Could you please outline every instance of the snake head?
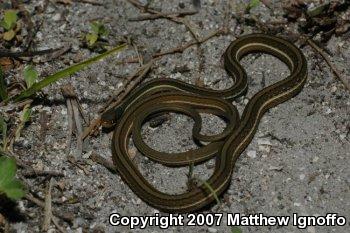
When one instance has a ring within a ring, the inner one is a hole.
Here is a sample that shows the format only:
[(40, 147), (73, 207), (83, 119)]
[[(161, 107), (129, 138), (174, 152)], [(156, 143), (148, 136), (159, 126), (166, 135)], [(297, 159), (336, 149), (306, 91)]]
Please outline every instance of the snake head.
[(121, 117), (123, 115), (124, 109), (120, 106), (116, 106), (118, 107), (107, 109), (101, 116), (101, 123), (104, 128), (110, 128), (116, 125), (118, 121)]

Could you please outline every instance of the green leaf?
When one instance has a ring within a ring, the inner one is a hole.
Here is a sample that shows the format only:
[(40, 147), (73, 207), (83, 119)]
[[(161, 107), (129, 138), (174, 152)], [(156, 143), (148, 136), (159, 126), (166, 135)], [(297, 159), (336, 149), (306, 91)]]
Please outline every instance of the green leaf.
[(31, 112), (30, 104), (27, 104), (23, 109), (22, 114), (20, 119), (20, 123), (19, 123), (17, 128), (15, 132), (15, 140), (18, 140), (20, 136), (21, 132), (23, 129), (25, 125), (29, 120)]
[(26, 66), (24, 70), (24, 79), (26, 83), (27, 87), (28, 88), (29, 88), (35, 83), (38, 78), (38, 74), (36, 70), (35, 70), (33, 66), (29, 65), (30, 66)]
[(25, 189), (23, 184), (17, 179), (15, 177), (16, 172), (17, 168), (16, 167), (16, 163), (14, 158), (9, 158), (5, 156), (1, 156), (3, 157), (0, 157), (0, 193), (4, 193), (8, 198), (15, 200), (22, 198), (25, 194)]
[(7, 90), (5, 82), (4, 75), (1, 65), (0, 66), (0, 103), (3, 100), (7, 99), (8, 95), (7, 97)]
[(239, 227), (235, 226), (231, 228), (231, 233), (242, 233), (242, 231)]
[(19, 179), (14, 179), (12, 182), (8, 183), (3, 187), (4, 191), (4, 192), (8, 198), (15, 200), (17, 200), (25, 196), (25, 188), (21, 181), (17, 180)]
[(8, 30), (13, 29), (16, 24), (18, 18), (17, 13), (19, 13), (15, 10), (9, 10), (5, 11), (3, 20), (1, 21), (1, 25), (4, 29), (8, 31)]
[(16, 35), (15, 31), (11, 29), (12, 30), (7, 31), (4, 33), (3, 34), (3, 39), (7, 41), (11, 41), (15, 36)]
[(98, 38), (98, 35), (93, 33), (90, 33), (86, 35), (86, 40), (88, 43), (88, 44), (90, 47), (94, 45)]
[(261, 0), (251, 0), (249, 4), (249, 8), (251, 9), (257, 7), (259, 5), (260, 1)]
[(25, 111), (23, 113), (22, 119), (25, 124), (28, 120), (29, 121), (31, 113), (31, 109), (29, 108), (27, 109), (25, 109)]
[(92, 22), (91, 21), (90, 25), (92, 32), (97, 35), (99, 34), (100, 28), (102, 24), (100, 22), (96, 21)]
[(3, 185), (8, 183), (8, 182), (12, 181), (15, 175), (16, 171), (16, 163), (14, 158), (0, 157), (0, 190)]
[(23, 91), (16, 97), (14, 99), (15, 102), (22, 100), (31, 96), (42, 89), (43, 88), (53, 83), (62, 78), (68, 77), (69, 76), (75, 73), (100, 60), (114, 53), (115, 53), (119, 52), (127, 47), (125, 43), (122, 45), (118, 46), (104, 53), (98, 55), (87, 60), (77, 64), (69, 67), (54, 74), (49, 76), (38, 82), (33, 84), (31, 87)]
[(96, 34), (98, 36), (107, 36), (109, 34), (108, 30), (103, 24), (98, 21), (93, 21), (95, 22), (90, 23), (90, 27), (91, 27), (92, 34)]
[(101, 25), (101, 27), (99, 29), (99, 35), (103, 37), (104, 37), (108, 36), (109, 32), (107, 28), (103, 25)]

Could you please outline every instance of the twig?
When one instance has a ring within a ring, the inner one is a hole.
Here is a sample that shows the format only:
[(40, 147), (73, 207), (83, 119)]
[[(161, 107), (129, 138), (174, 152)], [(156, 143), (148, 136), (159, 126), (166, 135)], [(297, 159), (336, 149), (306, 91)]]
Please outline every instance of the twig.
[(57, 48), (53, 49), (49, 49), (33, 51), (26, 51), (12, 52), (8, 50), (4, 49), (0, 49), (0, 58), (3, 57), (19, 58), (20, 57), (32, 57), (34, 56), (47, 54), (52, 53), (61, 49), (62, 48)]
[(51, 176), (47, 190), (47, 193), (45, 197), (44, 217), (44, 218), (42, 226), (42, 230), (46, 232), (49, 228), (52, 216), (52, 203), (51, 192), (53, 184), (53, 179)]
[[(54, 215), (70, 223), (73, 222), (74, 219), (74, 215), (71, 213), (62, 213), (54, 209), (52, 211)], [(45, 203), (40, 200), (36, 198), (30, 194), (26, 194), (25, 199), (26, 199), (31, 202), (42, 208), (45, 208)]]
[(333, 65), (328, 57), (320, 47), (316, 45), (312, 39), (308, 38), (306, 40), (309, 45), (321, 55), (331, 69), (338, 79), (342, 82), (346, 89), (347, 88), (349, 92), (350, 90), (350, 85), (348, 81), (343, 77), (342, 76), (336, 67)]
[[(226, 30), (223, 28), (221, 28), (205, 37), (201, 39), (200, 38), (198, 43), (196, 40), (193, 40), (183, 45), (178, 46), (167, 50), (156, 53), (151, 57), (154, 58), (158, 58), (163, 56), (166, 55), (178, 53), (182, 53), (183, 52), (188, 48), (195, 45), (203, 43), (212, 38), (218, 36), (222, 34), (225, 34)], [(119, 64), (132, 63), (136, 63), (138, 62), (138, 58), (131, 58), (117, 63)]]
[(188, 21), (184, 20), (172, 15), (168, 15), (162, 12), (152, 9), (148, 7), (143, 6), (138, 0), (128, 0), (130, 3), (139, 9), (145, 12), (146, 12), (157, 15), (170, 20), (176, 23), (180, 23), (185, 25), (185, 26), (196, 39), (197, 37), (197, 36), (194, 32), (194, 31), (189, 24)]
[(22, 172), (22, 175), (27, 178), (31, 178), (40, 176), (57, 177), (64, 177), (64, 174), (58, 171), (38, 171), (31, 168), (31, 170), (29, 171)]
[(103, 3), (101, 2), (96, 1), (92, 0), (75, 0), (76, 2), (80, 2), (89, 4), (94, 5), (103, 6)]
[(66, 232), (61, 226), (58, 222), (58, 219), (54, 216), (52, 216), (52, 221), (54, 225), (55, 225), (59, 232), (60, 231), (62, 233), (66, 233)]
[(66, 44), (68, 45), (65, 45), (55, 51), (52, 51), (54, 52), (48, 54), (44, 57), (40, 59), (41, 64), (42, 63), (46, 62), (51, 61), (61, 56), (67, 52), (71, 49), (71, 45), (70, 44)]
[(158, 13), (152, 14), (143, 14), (137, 17), (127, 19), (130, 21), (137, 21), (152, 20), (161, 18), (174, 17), (183, 17), (189, 15), (193, 15), (199, 12), (197, 11), (180, 11), (176, 12), (164, 12), (161, 14), (156, 14)]
[(199, 40), (198, 42), (194, 40), (195, 41), (191, 41), (183, 45), (161, 52), (157, 53), (153, 55), (153, 58), (162, 57), (160, 56), (171, 54), (184, 52), (183, 51), (190, 47), (199, 43), (203, 43), (212, 38), (223, 33), (224, 32), (222, 28), (218, 30)]
[(40, 112), (39, 116), (40, 130), (39, 137), (41, 141), (44, 141), (46, 136), (46, 131), (47, 131), (49, 127), (50, 116), (45, 110), (41, 112)]
[(95, 162), (105, 167), (112, 172), (115, 173), (117, 172), (115, 167), (112, 161), (109, 160), (99, 155), (94, 152), (90, 155), (90, 159), (91, 159)]
[(67, 141), (67, 146), (68, 150), (69, 150), (71, 143), (71, 137), (73, 130), (74, 124), (75, 126), (77, 131), (76, 135), (77, 141), (77, 154), (79, 157), (82, 153), (83, 148), (83, 144), (81, 136), (83, 130), (82, 129), (82, 124), (79, 116), (80, 116), (79, 104), (78, 103), (77, 97), (72, 86), (68, 84), (68, 85), (63, 86), (61, 89), (63, 95), (66, 99), (67, 103), (68, 115), (68, 128), (69, 126), (68, 133), (69, 133)]
[(71, 100), (72, 105), (73, 109), (74, 120), (77, 131), (77, 136), (76, 134), (77, 142), (77, 155), (80, 156), (81, 156), (83, 148), (83, 142), (81, 136), (83, 131), (82, 126), (82, 124), (79, 115), (79, 111), (76, 100)]
[(67, 154), (69, 154), (70, 149), (71, 145), (73, 130), (74, 126), (73, 113), (71, 101), (68, 99), (66, 100), (67, 108), (68, 127), (67, 144)]

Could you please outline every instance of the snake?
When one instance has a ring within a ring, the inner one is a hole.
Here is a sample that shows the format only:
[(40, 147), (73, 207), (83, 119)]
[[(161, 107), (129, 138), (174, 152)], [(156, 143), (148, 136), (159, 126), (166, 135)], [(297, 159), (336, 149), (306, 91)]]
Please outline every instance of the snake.
[[(168, 78), (158, 78), (145, 82), (129, 93), (125, 99), (118, 105), (107, 111), (102, 115), (102, 120), (112, 122), (115, 126), (112, 138), (112, 159), (115, 167), (122, 179), (138, 197), (151, 206), (162, 211), (170, 213), (185, 213), (199, 211), (211, 204), (228, 188), (236, 161), (250, 143), (256, 132), (261, 118), (267, 110), (296, 96), (302, 89), (307, 79), (307, 62), (301, 50), (288, 40), (275, 36), (259, 33), (240, 36), (230, 43), (223, 55), (224, 67), (228, 75), (233, 81), (233, 85), (224, 90), (215, 90), (190, 84), (179, 80)], [(195, 165), (214, 158), (215, 164), (213, 173), (206, 181), (200, 182), (194, 187), (181, 194), (171, 194), (160, 191), (143, 176), (129, 154), (129, 144), (131, 139), (140, 153), (153, 161), (169, 167), (177, 167)], [(154, 149), (145, 143), (142, 137), (142, 126), (151, 119), (167, 112), (180, 113), (188, 116), (193, 119), (194, 123), (192, 130), (193, 140), (199, 144), (198, 148), (183, 152), (175, 153), (161, 152)], [(262, 89), (251, 97), (245, 107), (241, 116), (232, 102), (247, 93), (248, 87), (248, 78), (245, 70), (240, 62), (242, 58), (251, 53), (261, 53), (270, 54), (285, 63), (290, 72), (286, 78)], [(213, 114), (225, 121), (226, 127), (221, 133), (214, 135), (206, 135), (201, 133), (202, 126), (201, 113)]]

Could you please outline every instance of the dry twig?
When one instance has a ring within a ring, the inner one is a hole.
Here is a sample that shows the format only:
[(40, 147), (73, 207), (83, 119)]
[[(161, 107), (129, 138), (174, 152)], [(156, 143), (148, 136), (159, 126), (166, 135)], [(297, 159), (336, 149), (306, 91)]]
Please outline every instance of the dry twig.
[(48, 185), (47, 192), (45, 198), (44, 215), (44, 217), (42, 225), (42, 230), (46, 232), (47, 230), (48, 232), (52, 216), (52, 203), (51, 192), (53, 184), (53, 179), (51, 176), (51, 178)]
[(80, 118), (80, 114), (83, 114), (80, 110), (78, 100), (73, 88), (71, 85), (66, 85), (61, 88), (61, 90), (63, 95), (66, 99), (67, 104), (68, 120), (68, 128), (69, 126), (68, 133), (69, 133), (68, 137), (67, 146), (68, 150), (69, 150), (71, 143), (71, 137), (73, 130), (74, 126), (76, 127), (77, 149), (77, 155), (81, 155), (82, 154), (83, 146), (82, 137), (81, 137), (83, 129), (82, 128), (82, 124)]
[(318, 46), (316, 44), (313, 40), (308, 38), (307, 40), (306, 40), (309, 45), (316, 51), (321, 55), (333, 72), (336, 76), (343, 84), (348, 91), (350, 91), (350, 85), (348, 81), (341, 75), (339, 71), (332, 63), (328, 57), (322, 49)]
[[(73, 222), (74, 218), (74, 215), (70, 212), (63, 213), (54, 209), (52, 209), (52, 214), (60, 218), (65, 221), (70, 223)], [(36, 198), (32, 195), (30, 194), (26, 194), (25, 199), (26, 199), (31, 202), (42, 208), (45, 208), (45, 203), (40, 200)]]
[(93, 5), (103, 6), (103, 3), (98, 1), (92, 0), (74, 0), (77, 2), (85, 3)]
[(63, 48), (56, 48), (54, 49), (49, 49), (34, 51), (24, 51), (14, 52), (4, 49), (0, 49), (0, 58), (3, 57), (19, 58), (20, 57), (32, 57), (34, 56), (48, 54), (53, 53), (62, 49)]
[(93, 153), (90, 155), (90, 159), (91, 159), (95, 162), (105, 167), (109, 170), (114, 173), (116, 173), (116, 169), (112, 161), (109, 160), (95, 153)]
[(189, 15), (193, 15), (199, 12), (197, 11), (180, 11), (176, 12), (165, 12), (161, 14), (153, 13), (155, 14), (143, 14), (137, 17), (127, 19), (130, 21), (137, 21), (152, 20), (161, 18), (174, 17), (183, 17)]

